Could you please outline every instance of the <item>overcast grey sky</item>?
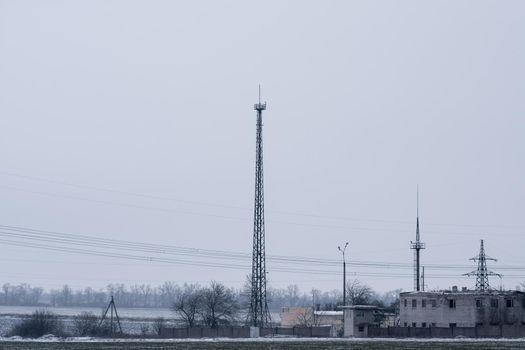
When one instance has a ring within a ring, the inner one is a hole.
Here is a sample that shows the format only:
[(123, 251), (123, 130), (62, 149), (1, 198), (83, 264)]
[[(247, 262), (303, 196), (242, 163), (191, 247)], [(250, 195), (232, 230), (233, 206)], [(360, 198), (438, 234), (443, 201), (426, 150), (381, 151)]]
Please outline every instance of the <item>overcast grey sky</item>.
[[(413, 263), (409, 243), (415, 232), (416, 188), (419, 183), (422, 240), (427, 244), (422, 264), (466, 265), (458, 269), (427, 270), (427, 287), (473, 286), (475, 281), (459, 275), (476, 267), (466, 259), (478, 254), (479, 239), (485, 239), (487, 254), (500, 259), (491, 268), (506, 275), (502, 280), (509, 289), (525, 281), (524, 163), (525, 103), (525, 3), (519, 1), (0, 1), (0, 224), (133, 241), (251, 253), (255, 142), (255, 104), (259, 82), (268, 107), (264, 115), (265, 188), (268, 254), (339, 260), (337, 246), (348, 240), (350, 261)], [(250, 260), (234, 262), (246, 266), (245, 270), (133, 261), (6, 245), (2, 240), (15, 239), (0, 235), (0, 283), (24, 281), (49, 288), (61, 285), (102, 287), (111, 282), (156, 284), (166, 280), (207, 283), (212, 278), (239, 287), (250, 270)], [(412, 288), (411, 268), (350, 268), (349, 273), (380, 291)], [(268, 261), (270, 285), (279, 287), (295, 282), (303, 288), (338, 289), (340, 276), (275, 271), (276, 263)], [(339, 271), (337, 266), (298, 265), (293, 268)], [(521, 270), (498, 270), (497, 266), (522, 266)], [(132, 193), (100, 191), (95, 188)], [(195, 256), (193, 261), (209, 261)]]

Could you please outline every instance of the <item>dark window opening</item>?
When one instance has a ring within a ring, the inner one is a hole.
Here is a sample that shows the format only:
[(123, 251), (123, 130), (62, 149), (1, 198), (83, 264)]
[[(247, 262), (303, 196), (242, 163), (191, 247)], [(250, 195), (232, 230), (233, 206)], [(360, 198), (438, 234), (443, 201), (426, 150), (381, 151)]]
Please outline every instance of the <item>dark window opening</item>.
[(431, 305), (434, 309), (437, 305), (437, 301), (435, 300), (431, 300)]
[(514, 307), (514, 302), (512, 301), (515, 301), (511, 299), (507, 299), (506, 302), (506, 307), (509, 308)]
[(455, 323), (450, 323), (449, 326), (450, 328), (454, 328), (458, 325)]
[(407, 299), (404, 299), (404, 306), (406, 309), (407, 305)]
[(422, 307), (425, 308), (426, 306), (427, 300), (426, 299), (422, 299)]
[(426, 322), (422, 322), (421, 327), (426, 328), (427, 327), (427, 323)]
[(491, 299), (491, 307), (496, 308), (498, 307), (498, 299)]
[(407, 322), (404, 322), (404, 327), (407, 327), (408, 326)]
[(417, 300), (416, 299), (412, 299), (412, 308), (416, 308), (417, 306)]
[(360, 332), (364, 332), (364, 327), (365, 326), (361, 325), (359, 326), (358, 327), (358, 331)]
[(482, 300), (480, 299), (476, 299), (476, 306), (477, 308), (481, 308), (482, 306)]
[(450, 299), (449, 302), (449, 308), (456, 308), (456, 300), (454, 299)]
[(416, 325), (416, 322), (413, 322), (412, 324), (412, 328), (413, 326), (415, 329)]

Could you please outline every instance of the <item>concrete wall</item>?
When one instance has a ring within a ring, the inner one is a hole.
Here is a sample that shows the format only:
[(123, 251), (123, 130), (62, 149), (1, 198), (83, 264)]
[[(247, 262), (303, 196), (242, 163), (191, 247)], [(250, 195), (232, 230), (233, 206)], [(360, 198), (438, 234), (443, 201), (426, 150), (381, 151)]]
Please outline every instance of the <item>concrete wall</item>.
[(334, 326), (318, 326), (316, 327), (290, 327), (260, 328), (260, 336), (263, 337), (279, 336), (302, 337), (336, 337)]
[(520, 338), (525, 337), (525, 325), (510, 325), (492, 326), (488, 326), (468, 327), (456, 327), (452, 328), (448, 327), (429, 327), (425, 328), (415, 327), (392, 327), (384, 328), (370, 327), (368, 330), (368, 337), (413, 338), (452, 338), (456, 337), (479, 338)]
[(162, 328), (160, 334), (160, 338), (216, 338), (220, 337), (229, 338), (244, 338), (257, 337), (257, 334), (262, 337), (280, 336), (301, 337), (335, 337), (335, 331), (333, 326), (321, 326), (319, 327), (296, 327), (286, 328), (282, 327), (270, 328), (257, 328), (258, 332), (251, 332), (251, 327), (224, 327), (212, 328), (204, 327), (182, 328)]
[(216, 328), (200, 327), (194, 327), (192, 328), (162, 328), (160, 332), (160, 337), (163, 338), (214, 338), (220, 337), (235, 338), (250, 338), (250, 327), (220, 327)]

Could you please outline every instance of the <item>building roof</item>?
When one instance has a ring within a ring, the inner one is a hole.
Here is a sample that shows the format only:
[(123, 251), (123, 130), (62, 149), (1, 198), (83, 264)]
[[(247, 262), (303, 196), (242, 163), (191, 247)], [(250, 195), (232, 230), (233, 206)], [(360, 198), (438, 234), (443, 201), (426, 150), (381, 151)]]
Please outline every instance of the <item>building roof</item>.
[(366, 310), (374, 310), (378, 309), (378, 307), (374, 305), (351, 305), (349, 306), (340, 306), (340, 308), (345, 309)]
[(343, 311), (314, 311), (315, 316), (316, 315), (323, 316), (343, 316)]
[(419, 291), (401, 292), (399, 297), (408, 296), (414, 296), (418, 295), (423, 296), (435, 296), (433, 297), (441, 296), (460, 295), (493, 296), (499, 296), (497, 295), (505, 296), (518, 294), (525, 295), (525, 292), (514, 290), (508, 290), (504, 291), (496, 290), (485, 291), (469, 290), (442, 290), (440, 291)]

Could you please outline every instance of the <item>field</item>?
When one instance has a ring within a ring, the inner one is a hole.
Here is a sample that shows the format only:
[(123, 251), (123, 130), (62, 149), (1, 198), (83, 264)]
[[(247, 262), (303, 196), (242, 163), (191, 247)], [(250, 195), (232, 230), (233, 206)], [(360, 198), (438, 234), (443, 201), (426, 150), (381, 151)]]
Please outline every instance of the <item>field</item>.
[(410, 340), (406, 341), (398, 340), (291, 340), (282, 341), (280, 340), (264, 341), (224, 341), (198, 341), (156, 342), (147, 341), (97, 342), (32, 342), (28, 341), (20, 342), (0, 342), (0, 350), (34, 350), (44, 349), (49, 350), (123, 350), (127, 349), (134, 350), (144, 349), (153, 350), (167, 349), (180, 350), (310, 350), (369, 350), (382, 349), (405, 350), (428, 349), (432, 350), (443, 349), (461, 350), (474, 349), (478, 350), (499, 349), (525, 349), (525, 340), (516, 341), (494, 340), (475, 341), (469, 340), (446, 341)]

